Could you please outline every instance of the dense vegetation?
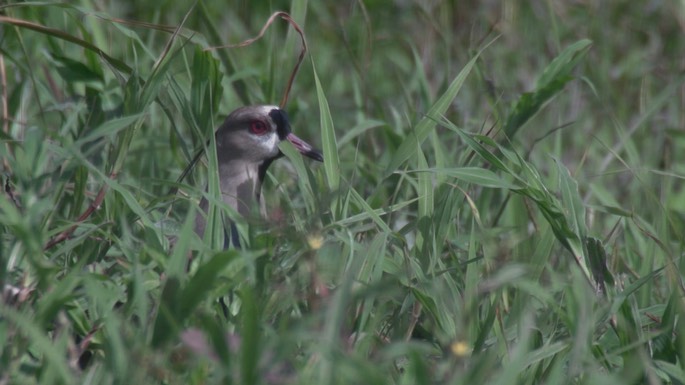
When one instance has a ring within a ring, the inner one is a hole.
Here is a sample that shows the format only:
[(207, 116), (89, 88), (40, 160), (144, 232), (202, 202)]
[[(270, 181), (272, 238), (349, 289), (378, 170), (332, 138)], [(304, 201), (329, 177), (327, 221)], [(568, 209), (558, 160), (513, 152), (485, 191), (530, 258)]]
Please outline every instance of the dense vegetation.
[[(221, 383), (384, 384), (685, 384), (685, 326), (678, 318), (684, 314), (685, 152), (685, 4), (681, 1), (411, 1), (154, 1), (10, 2), (0, 6), (0, 51), (3, 193), (0, 197), (0, 384), (198, 384)], [(279, 104), (300, 49), (300, 37), (286, 22), (276, 21), (259, 41), (242, 48), (205, 48), (241, 42), (257, 34), (273, 11), (288, 11), (305, 32), (309, 49), (285, 106), (297, 135), (324, 149), (325, 164), (313, 164), (283, 145), (287, 157), (272, 165), (263, 194), (268, 204), (269, 218), (235, 218), (205, 186), (216, 184), (216, 151), (205, 145), (222, 118), (242, 104)], [(215, 208), (237, 220), (246, 248), (224, 251), (220, 222), (202, 240), (192, 231), (197, 202), (205, 193)], [(206, 147), (207, 153), (183, 180), (178, 180), (196, 153)]]

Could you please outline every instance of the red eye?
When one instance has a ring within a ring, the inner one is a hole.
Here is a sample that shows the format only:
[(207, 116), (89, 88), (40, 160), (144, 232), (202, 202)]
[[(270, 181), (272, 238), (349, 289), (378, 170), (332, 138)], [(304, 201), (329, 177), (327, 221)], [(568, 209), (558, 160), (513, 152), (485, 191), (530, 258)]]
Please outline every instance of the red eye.
[(262, 135), (266, 134), (268, 130), (267, 126), (264, 122), (260, 121), (252, 121), (250, 124), (250, 131), (254, 134), (258, 135)]

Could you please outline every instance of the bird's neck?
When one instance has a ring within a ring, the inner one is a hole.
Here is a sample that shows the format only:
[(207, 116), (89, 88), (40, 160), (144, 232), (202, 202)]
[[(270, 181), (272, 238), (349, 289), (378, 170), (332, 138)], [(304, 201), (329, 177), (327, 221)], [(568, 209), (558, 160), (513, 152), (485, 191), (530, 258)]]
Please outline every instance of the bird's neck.
[(259, 212), (265, 216), (265, 207), (260, 198), (262, 180), (263, 174), (260, 173), (260, 165), (255, 163), (238, 161), (223, 162), (219, 167), (219, 173), (220, 187), (222, 198), (225, 203), (238, 211), (241, 215), (246, 217), (253, 213), (256, 207), (259, 207)]
[[(229, 160), (220, 162), (219, 171), (220, 188), (223, 202), (234, 209), (241, 215), (245, 217), (251, 217), (258, 209), (262, 217), (266, 217), (266, 209), (264, 204), (260, 197), (262, 180), (271, 161), (267, 161), (261, 164), (258, 164), (233, 160)], [(203, 236), (206, 224), (206, 219), (204, 215), (198, 214), (195, 220), (195, 230), (198, 235)], [(209, 203), (205, 197), (200, 201), (200, 206), (204, 214), (208, 212)]]

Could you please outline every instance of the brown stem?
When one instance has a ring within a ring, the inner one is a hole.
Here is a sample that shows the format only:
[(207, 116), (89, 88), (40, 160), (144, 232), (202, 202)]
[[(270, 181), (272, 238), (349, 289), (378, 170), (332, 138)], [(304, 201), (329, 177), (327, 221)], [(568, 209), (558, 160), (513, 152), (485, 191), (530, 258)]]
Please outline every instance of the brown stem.
[[(10, 136), (9, 127), (9, 114), (7, 100), (7, 84), (5, 66), (4, 59), (4, 55), (0, 54), (0, 87), (2, 87), (1, 103), (2, 113), (2, 128), (3, 132), (9, 137)], [(8, 158), (3, 158), (3, 162), (4, 172), (11, 173), (11, 168), (7, 159)], [(8, 154), (13, 157), (13, 149), (11, 145), (7, 143)]]
[[(93, 202), (89, 206), (76, 220), (76, 222), (66, 230), (59, 234), (53, 238), (45, 245), (44, 250), (47, 250), (69, 238), (76, 229), (80, 223), (84, 222), (94, 212), (99, 208), (103, 201), (107, 190), (109, 186), (105, 183), (101, 188)], [(110, 176), (110, 179), (114, 179), (116, 177), (116, 173), (113, 172)]]
[(278, 18), (285, 20), (297, 31), (301, 39), (302, 47), (296, 64), (292, 71), (289, 79), (282, 99), (279, 105), (283, 109), (287, 103), (288, 97), (295, 77), (307, 51), (307, 46), (304, 34), (301, 28), (291, 17), (288, 13), (280, 11), (282, 12), (276, 12), (271, 15), (260, 31), (258, 35), (254, 37), (237, 44), (211, 47), (206, 48), (205, 51), (226, 48), (232, 48), (248, 46), (263, 37), (264, 34), (270, 25)]
[(415, 329), (420, 317), (422, 309), (422, 306), (420, 302), (416, 301), (413, 306), (412, 311), (409, 322), (409, 326), (406, 332), (404, 337), (405, 341), (409, 341)]

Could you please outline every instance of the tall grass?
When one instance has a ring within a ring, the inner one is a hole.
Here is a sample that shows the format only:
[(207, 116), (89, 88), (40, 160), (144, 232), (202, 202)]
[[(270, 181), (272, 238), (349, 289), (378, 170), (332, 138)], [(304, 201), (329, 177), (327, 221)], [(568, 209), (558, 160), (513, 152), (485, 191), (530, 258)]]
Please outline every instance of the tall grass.
[[(299, 2), (160, 3), (13, 3), (0, 6), (1, 37), (3, 194), (0, 199), (0, 284), (0, 384), (149, 383), (183, 384), (228, 383), (548, 384), (685, 383), (682, 294), (683, 216), (683, 130), (685, 119), (682, 52), (685, 9), (679, 2), (590, 4), (535, 1), (527, 3), (395, 2)], [(224, 115), (245, 104), (278, 103), (299, 49), (299, 38), (283, 25), (274, 25), (265, 38), (248, 47), (206, 51), (206, 47), (236, 43), (254, 35), (275, 10), (288, 10), (305, 30), (310, 51), (286, 107), (296, 134), (322, 147), (326, 163), (314, 165), (283, 144), (285, 156), (271, 167), (263, 195), (268, 201), (268, 218), (240, 218), (220, 200), (213, 131)], [(224, 251), (222, 212), (236, 221), (246, 248)], [(205, 195), (210, 203), (205, 240), (192, 232), (198, 200)], [(207, 153), (185, 179), (177, 181), (200, 149)]]

